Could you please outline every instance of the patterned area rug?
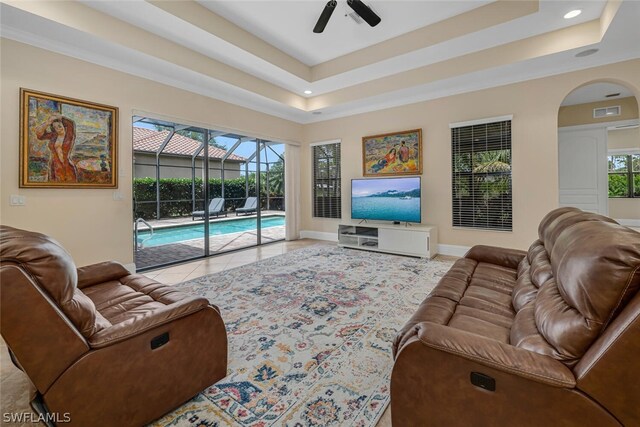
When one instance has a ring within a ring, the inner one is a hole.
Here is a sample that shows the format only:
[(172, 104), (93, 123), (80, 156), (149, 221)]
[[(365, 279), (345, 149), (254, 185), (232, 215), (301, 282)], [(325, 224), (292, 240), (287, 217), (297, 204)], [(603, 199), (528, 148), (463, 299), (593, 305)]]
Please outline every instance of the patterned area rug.
[(220, 308), (228, 331), (229, 351), (228, 376), (173, 412), (155, 422), (154, 426), (309, 426), (375, 426), (389, 402), (389, 387), (392, 364), (391, 343), (396, 333), (450, 266), (450, 262), (426, 260), (324, 246), (316, 246), (295, 251), (249, 265), (203, 277), (178, 285), (183, 291), (205, 297)]

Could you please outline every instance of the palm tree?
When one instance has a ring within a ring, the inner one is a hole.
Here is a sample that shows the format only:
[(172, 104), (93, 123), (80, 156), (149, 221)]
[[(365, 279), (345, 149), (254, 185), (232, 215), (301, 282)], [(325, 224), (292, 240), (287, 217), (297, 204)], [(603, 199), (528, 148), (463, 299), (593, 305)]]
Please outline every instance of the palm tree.
[(492, 151), (486, 151), (475, 154), (474, 163), (474, 172), (477, 173), (508, 172), (511, 170), (510, 161), (510, 150), (494, 150)]
[(270, 192), (272, 196), (282, 196), (284, 193), (284, 162), (280, 160), (273, 164), (272, 164), (269, 170), (269, 186)]

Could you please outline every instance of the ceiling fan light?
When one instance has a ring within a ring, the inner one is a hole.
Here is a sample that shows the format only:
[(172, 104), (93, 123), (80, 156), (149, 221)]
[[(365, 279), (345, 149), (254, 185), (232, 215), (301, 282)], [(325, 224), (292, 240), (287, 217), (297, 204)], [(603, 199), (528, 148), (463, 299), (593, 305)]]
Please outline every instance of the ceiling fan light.
[(331, 16), (335, 9), (337, 4), (336, 0), (331, 1), (327, 2), (313, 30), (314, 33), (322, 33), (324, 30)]
[(376, 26), (381, 22), (381, 18), (372, 10), (365, 4), (360, 0), (347, 0), (347, 4), (364, 20), (372, 27)]

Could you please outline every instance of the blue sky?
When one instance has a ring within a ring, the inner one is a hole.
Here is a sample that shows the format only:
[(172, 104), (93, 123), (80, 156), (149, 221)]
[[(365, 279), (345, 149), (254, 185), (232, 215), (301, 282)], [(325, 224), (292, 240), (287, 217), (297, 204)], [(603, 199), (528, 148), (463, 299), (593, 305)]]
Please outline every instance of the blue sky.
[(408, 191), (420, 188), (420, 177), (409, 177), (407, 178), (384, 178), (364, 179), (352, 180), (352, 195), (356, 197), (361, 197), (377, 193), (380, 193), (391, 190), (402, 191)]

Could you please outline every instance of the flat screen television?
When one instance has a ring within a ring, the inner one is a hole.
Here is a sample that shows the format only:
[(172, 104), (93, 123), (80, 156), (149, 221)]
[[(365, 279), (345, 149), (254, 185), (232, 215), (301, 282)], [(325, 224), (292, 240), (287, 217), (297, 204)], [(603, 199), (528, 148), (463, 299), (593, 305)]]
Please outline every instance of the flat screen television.
[(421, 223), (421, 205), (420, 201), (421, 189), (420, 177), (401, 177), (395, 178), (352, 179), (351, 215), (352, 219), (381, 220), (387, 221)]

